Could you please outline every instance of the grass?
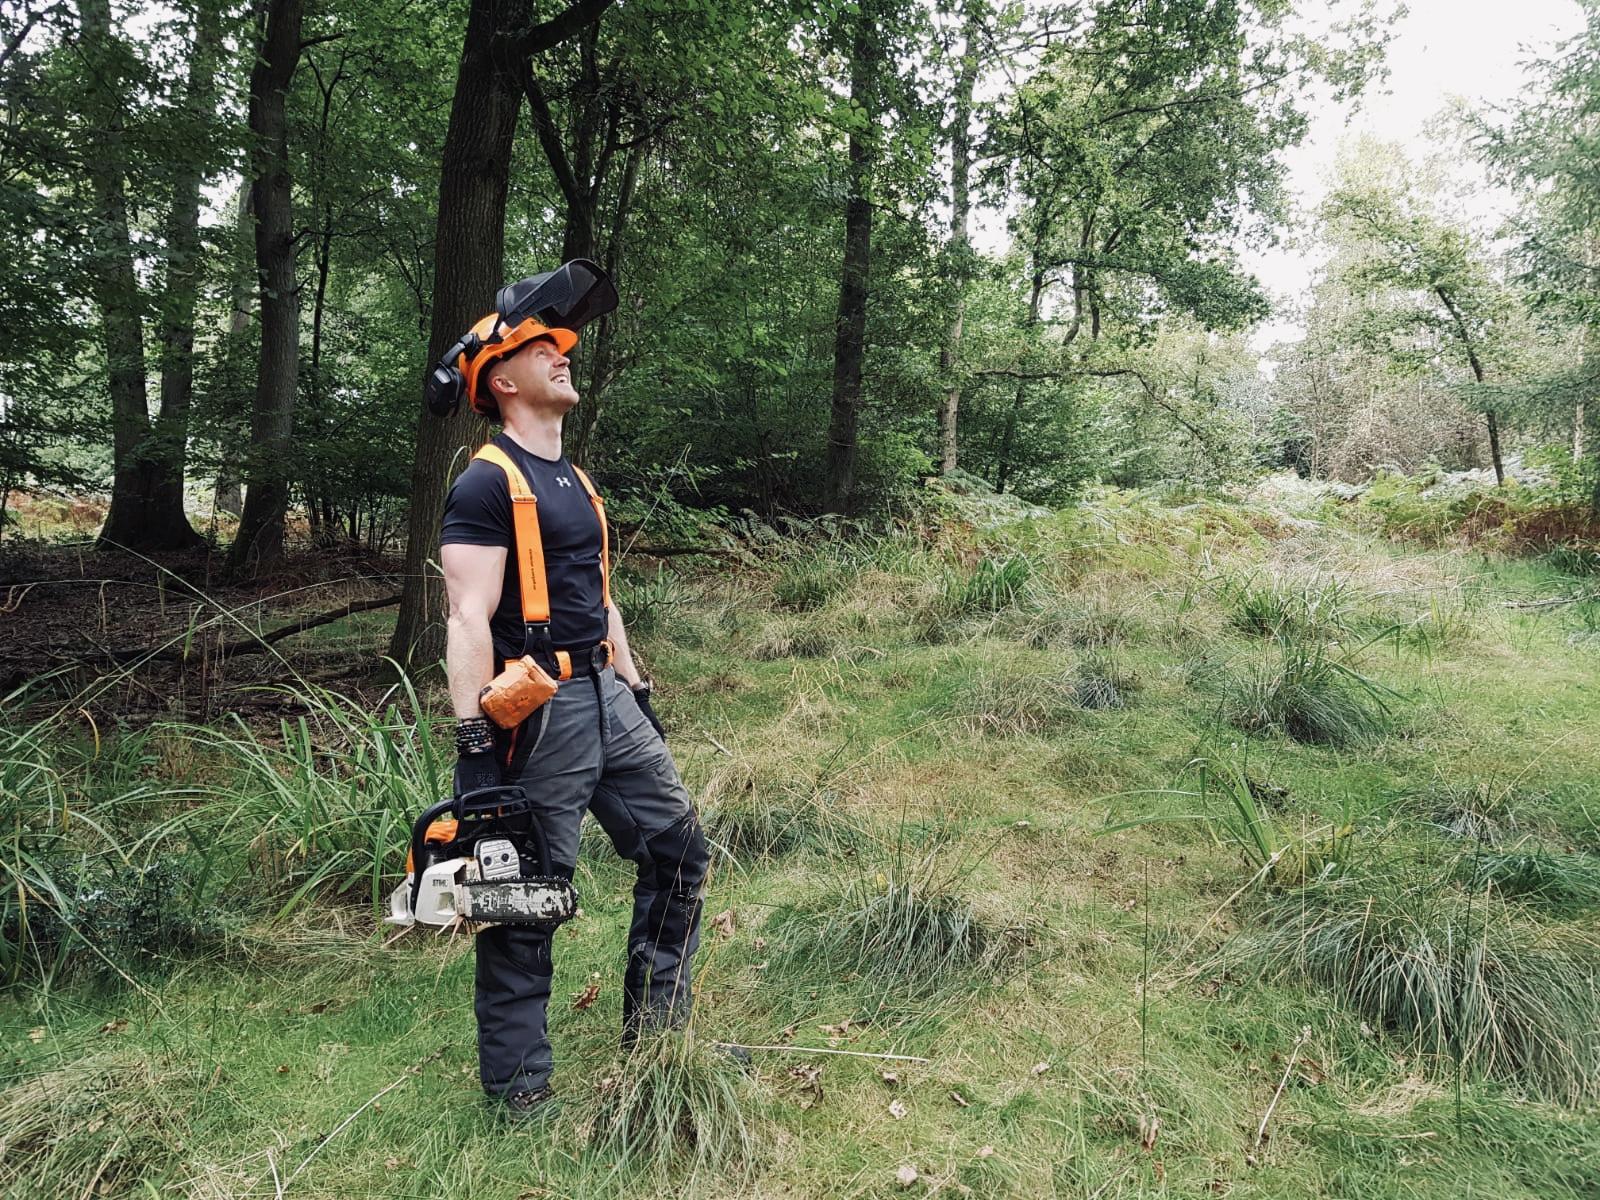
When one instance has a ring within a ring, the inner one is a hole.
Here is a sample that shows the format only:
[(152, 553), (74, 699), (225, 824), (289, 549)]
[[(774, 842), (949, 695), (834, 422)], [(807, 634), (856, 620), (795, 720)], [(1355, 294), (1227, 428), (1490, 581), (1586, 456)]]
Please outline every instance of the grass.
[[(1587, 1197), (1600, 1154), (1592, 1034), (1595, 692), (1600, 672), (1575, 606), (1507, 610), (1499, 602), (1571, 594), (1575, 580), (1547, 563), (1398, 548), (1325, 515), (1316, 526), (1222, 499), (1108, 493), (1067, 514), (977, 534), (958, 521), (919, 535), (778, 548), (769, 567), (642, 577), (622, 583), (638, 649), (658, 681), (675, 754), (717, 851), (706, 901), (693, 1031), (619, 1057), (620, 982), (635, 872), (588, 829), (578, 867), (584, 912), (557, 936), (551, 1010), (562, 1111), (536, 1128), (507, 1129), (479, 1099), (472, 1042), (470, 941), (413, 934), (387, 945), (370, 905), (399, 871), (403, 823), (446, 783), (438, 691), (349, 698), (308, 688), (266, 696), (290, 715), (202, 729), (117, 730), (103, 718), (0, 719), (0, 904), (15, 948), (21, 902), (38, 921), (0, 999), (0, 1195), (265, 1195), (420, 1195), (481, 1198), (798, 1195), (891, 1196)], [(1272, 595), (1335, 580), (1344, 597), (1317, 616), (1243, 626), (1224, 578)], [(91, 926), (75, 896), (114, 879), (119, 927)], [(151, 922), (176, 886), (194, 928)], [(762, 1046), (745, 1069), (715, 1053), (717, 1041)], [(1239, 726), (1242, 680), (1266, 719)], [(1138, 806), (1107, 829), (1104, 796)], [(1427, 631), (1349, 648), (1407, 622)]]
[(749, 1178), (760, 1165), (760, 1128), (759, 1089), (733, 1058), (693, 1036), (666, 1034), (643, 1039), (617, 1068), (600, 1081), (589, 1141), (589, 1152), (601, 1162), (626, 1163), (628, 1174), (662, 1180), (684, 1176), (689, 1184), (709, 1178), (730, 1182)]
[(1342, 653), (1329, 644), (1315, 639), (1295, 637), (1280, 639), (1265, 657), (1246, 660), (1243, 665), (1222, 670), (1215, 683), (1226, 718), (1239, 729), (1252, 733), (1280, 732), (1300, 742), (1341, 747), (1368, 745), (1388, 731), (1398, 693), (1357, 668), (1354, 654)]
[(1556, 935), (1531, 925), (1488, 893), (1464, 892), (1420, 872), (1395, 878), (1369, 874), (1332, 881), (1280, 901), (1263, 927), (1242, 937), (1228, 959), (1278, 979), (1294, 973), (1331, 990), (1370, 1021), (1395, 1035), (1401, 1044), (1433, 1059), (1443, 1074), (1452, 1062), (1468, 1072), (1527, 1088), (1533, 1094), (1573, 1105), (1600, 1094), (1600, 1000), (1596, 972), (1600, 946), (1578, 932)]

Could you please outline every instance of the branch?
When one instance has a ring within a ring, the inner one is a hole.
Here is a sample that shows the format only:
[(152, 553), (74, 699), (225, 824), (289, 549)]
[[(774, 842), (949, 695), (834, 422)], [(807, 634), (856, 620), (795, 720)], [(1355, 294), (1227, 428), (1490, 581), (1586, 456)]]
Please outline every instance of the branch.
[(574, 36), (586, 26), (598, 20), (613, 0), (577, 0), (556, 17), (531, 27), (516, 37), (513, 43), (514, 52), (521, 59), (526, 60), (534, 54), (550, 49)]
[[(401, 596), (397, 594), (387, 597), (349, 602), (318, 614), (304, 616), (267, 633), (236, 639), (220, 646), (218, 652), (227, 657), (264, 652), (272, 645), (296, 634), (331, 623), (357, 613), (395, 606), (400, 603)], [(177, 661), (186, 658), (186, 650), (182, 645), (163, 649), (111, 651), (112, 660), (120, 662), (144, 659), (150, 661)]]
[(539, 141), (564, 197), (571, 206), (581, 205), (586, 199), (569, 161), (563, 143), (547, 101), (534, 76), (530, 62), (522, 65), (523, 86), (534, 121)]

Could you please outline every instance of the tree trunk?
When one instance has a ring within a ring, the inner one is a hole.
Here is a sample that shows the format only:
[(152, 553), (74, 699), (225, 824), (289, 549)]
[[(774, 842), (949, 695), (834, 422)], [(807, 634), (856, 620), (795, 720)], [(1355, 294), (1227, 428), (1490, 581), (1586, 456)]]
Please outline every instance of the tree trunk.
[(113, 33), (109, 0), (79, 0), (83, 50), (98, 84), (85, 95), (85, 114), (91, 145), (85, 160), (99, 227), (90, 239), (94, 299), (99, 312), (112, 409), (114, 475), (110, 511), (99, 538), (101, 546), (122, 546), (137, 543), (149, 514), (150, 493), (147, 448), (151, 433), (146, 386), (143, 321), (128, 220), (125, 178), (123, 51)]
[[(428, 369), (471, 323), (490, 309), (503, 272), (504, 219), (511, 152), (528, 55), (551, 48), (598, 19), (611, 0), (578, 0), (553, 18), (526, 30), (530, 0), (472, 0), (459, 72), (443, 151), (434, 254), (434, 286), (428, 356)], [(466, 407), (445, 421), (421, 411), (410, 501), (402, 603), (388, 655), (402, 666), (439, 661), (444, 651), (442, 578), (434, 565), (440, 524), (450, 481), (467, 460), (461, 450), (483, 443), (488, 426)], [(516, 58), (490, 56), (496, 30), (523, 30), (522, 36), (508, 40)]]
[(835, 339), (832, 395), (827, 451), (824, 508), (833, 512), (848, 512), (855, 481), (858, 423), (861, 404), (872, 221), (870, 186), (874, 156), (877, 72), (882, 51), (874, 13), (864, 4), (856, 17), (850, 65), (851, 110), (867, 115), (864, 127), (853, 124), (848, 139), (848, 194), (845, 211), (845, 235)]
[[(1019, 379), (1011, 410), (1008, 414), (999, 451), (995, 489), (998, 494), (1003, 494), (1010, 479), (1013, 448), (1017, 428), (1026, 397), (1027, 381)], [(1032, 276), (1029, 306), (1025, 328), (1030, 328), (1038, 323), (1040, 315), (1044, 273), (1038, 263), (1036, 246), (1035, 268)]]
[(1491, 457), (1496, 479), (1497, 486), (1503, 486), (1506, 478), (1503, 462), (1498, 423), (1495, 413), (1490, 409), (1485, 414)]
[(193, 355), (195, 315), (201, 262), (199, 227), (201, 191), (210, 139), (201, 133), (214, 117), (216, 66), (222, 50), (221, 8), (207, 0), (198, 6), (191, 71), (186, 90), (185, 108), (194, 140), (175, 178), (167, 238), (168, 255), (161, 343), (161, 398), (155, 433), (161, 471), (155, 503), (158, 528), (152, 536), (174, 549), (204, 543), (184, 514), (183, 497), (194, 376)]
[[(235, 260), (232, 265), (231, 312), (221, 374), (224, 406), (230, 410), (244, 391), (239, 379), (251, 317), (249, 309), (251, 265), (246, 263), (239, 249), (253, 231), (252, 189), (247, 181), (240, 187), (237, 205)], [(218, 467), (214, 493), (214, 510), (238, 518), (243, 508), (242, 475), (240, 457), (235, 447), (231, 453), (225, 444)]]
[[(498, 68), (489, 50), (495, 32), (516, 27), (528, 20), (529, 0), (472, 0), (450, 118), (443, 149), (434, 255), (434, 285), (427, 361), (430, 367), (473, 322), (489, 310), (502, 280), (505, 212), (511, 152), (520, 104), (518, 81)], [(411, 489), (403, 595), (388, 655), (402, 664), (434, 662), (444, 656), (442, 579), (435, 566), (440, 522), (449, 485), (464, 462), (463, 447), (474, 448), (485, 440), (488, 426), (465, 403), (457, 413), (443, 420), (421, 411)]]
[(256, 222), (256, 261), (260, 292), (261, 340), (246, 477), (246, 502), (228, 564), (234, 571), (257, 575), (280, 564), (284, 550), (284, 528), (289, 496), (287, 477), (294, 406), (298, 382), (299, 310), (296, 289), (292, 194), (288, 148), (287, 95), (300, 54), (304, 0), (268, 0), (256, 62), (252, 71), (248, 123), (256, 147), (252, 185)]
[(949, 255), (955, 268), (954, 277), (955, 294), (952, 317), (940, 359), (940, 369), (948, 387), (939, 411), (940, 475), (949, 475), (958, 467), (957, 426), (962, 387), (953, 376), (959, 357), (964, 322), (965, 294), (970, 268), (968, 223), (970, 207), (970, 118), (978, 62), (974, 44), (980, 32), (977, 8), (969, 8), (962, 55), (957, 79), (951, 137), (952, 173), (952, 211)]
[[(616, 327), (614, 314), (606, 314), (597, 320), (586, 337), (590, 368), (587, 387), (578, 410), (578, 431), (570, 440), (569, 452), (575, 462), (586, 462), (605, 395), (613, 373), (612, 361)], [(605, 270), (614, 283), (620, 278), (623, 235), (636, 191), (640, 167), (647, 151), (647, 142), (642, 139), (630, 147), (620, 182), (603, 264)]]

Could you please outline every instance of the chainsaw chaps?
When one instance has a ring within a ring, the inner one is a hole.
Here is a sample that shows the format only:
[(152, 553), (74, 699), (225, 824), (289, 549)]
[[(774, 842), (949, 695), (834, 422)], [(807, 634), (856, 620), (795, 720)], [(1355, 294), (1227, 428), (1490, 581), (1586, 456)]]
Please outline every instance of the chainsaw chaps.
[(551, 930), (577, 914), (578, 896), (569, 879), (552, 873), (545, 834), (522, 788), (514, 786), (478, 790), (428, 808), (413, 824), (406, 879), (391, 892), (386, 923), (408, 927), (415, 923), (445, 928), (464, 922), (474, 929), (500, 924), (530, 925)]

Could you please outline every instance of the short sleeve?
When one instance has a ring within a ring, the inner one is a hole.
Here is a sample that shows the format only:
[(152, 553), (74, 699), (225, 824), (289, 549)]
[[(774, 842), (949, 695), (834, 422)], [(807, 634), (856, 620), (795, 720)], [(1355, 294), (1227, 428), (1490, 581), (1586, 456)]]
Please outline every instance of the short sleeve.
[(509, 549), (513, 546), (513, 525), (509, 489), (503, 471), (493, 463), (475, 459), (453, 483), (447, 498), (441, 533), (441, 544), (461, 544), (503, 547)]

